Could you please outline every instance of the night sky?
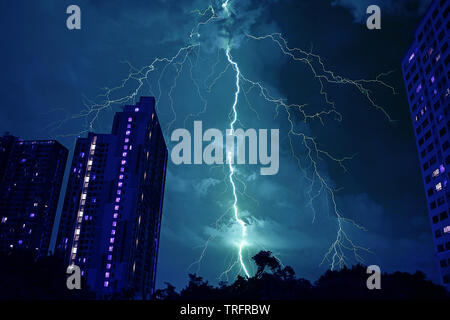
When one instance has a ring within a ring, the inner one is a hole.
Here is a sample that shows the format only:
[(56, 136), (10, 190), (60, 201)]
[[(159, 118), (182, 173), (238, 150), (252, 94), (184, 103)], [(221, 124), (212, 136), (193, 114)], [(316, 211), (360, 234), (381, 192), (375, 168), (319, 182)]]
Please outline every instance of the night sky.
[[(378, 264), (382, 271), (424, 271), (431, 280), (438, 282), (438, 274), (423, 187), (400, 64), (429, 1), (322, 0), (318, 1), (230, 0), (230, 19), (199, 28), (200, 38), (192, 40), (189, 36), (193, 27), (200, 21), (197, 9), (202, 12), (210, 5), (209, 1), (142, 0), (24, 1), (1, 1), (1, 35), (4, 44), (0, 53), (2, 64), (0, 95), (0, 129), (25, 139), (57, 139), (72, 151), (76, 137), (90, 129), (98, 133), (109, 132), (114, 112), (121, 109), (115, 104), (99, 113), (97, 118), (76, 116), (94, 101), (104, 103), (103, 88), (119, 86), (128, 75), (129, 67), (126, 61), (138, 69), (151, 64), (155, 57), (174, 57), (179, 49), (197, 41), (200, 45), (185, 58), (169, 66), (159, 79), (164, 63), (158, 64), (137, 95), (159, 95), (157, 108), (170, 151), (174, 145), (168, 140), (173, 129), (184, 127), (191, 131), (194, 120), (202, 120), (204, 128), (227, 129), (235, 87), (235, 71), (230, 67), (218, 78), (227, 65), (223, 44), (230, 40), (231, 54), (245, 76), (264, 85), (273, 96), (286, 99), (287, 103), (306, 104), (306, 111), (313, 113), (326, 107), (318, 82), (304, 63), (290, 61), (271, 40), (251, 41), (244, 34), (262, 35), (279, 32), (288, 40), (288, 44), (320, 55), (328, 70), (349, 79), (373, 79), (380, 73), (393, 71), (382, 79), (395, 88), (396, 95), (390, 89), (375, 83), (367, 84), (376, 103), (384, 108), (393, 121), (375, 107), (352, 85), (326, 84), (326, 89), (342, 117), (342, 121), (332, 114), (324, 118), (324, 124), (314, 119), (305, 123), (300, 114), (292, 113), (296, 128), (315, 138), (321, 148), (338, 157), (355, 156), (345, 163), (347, 172), (334, 162), (324, 159), (319, 166), (320, 175), (335, 189), (336, 201), (340, 214), (364, 227), (366, 232), (346, 223), (343, 229), (355, 244), (370, 249), (373, 253), (360, 252), (366, 264)], [(313, 281), (330, 266), (328, 262), (319, 264), (336, 237), (337, 223), (329, 197), (323, 192), (313, 203), (314, 211), (308, 205), (309, 183), (291, 155), (287, 135), (289, 128), (286, 113), (281, 110), (277, 116), (274, 104), (266, 103), (255, 89), (248, 94), (251, 108), (242, 93), (238, 102), (239, 128), (280, 128), (280, 170), (276, 176), (259, 176), (259, 166), (239, 166), (239, 176), (247, 184), (246, 195), (238, 194), (239, 212), (248, 224), (248, 246), (243, 251), (250, 272), (257, 270), (247, 258), (263, 248), (270, 250), (286, 265), (292, 266), (298, 275)], [(158, 269), (158, 288), (169, 282), (179, 287), (185, 286), (188, 272), (196, 272), (213, 283), (236, 260), (239, 231), (229, 211), (232, 200), (230, 186), (226, 182), (226, 166), (174, 165), (169, 159), (165, 194)], [(368, 30), (365, 25), (365, 8), (371, 4), (379, 4), (382, 15), (382, 30)], [(66, 9), (72, 3), (81, 7), (82, 29), (70, 31), (66, 28)], [(114, 99), (128, 95), (137, 85), (131, 81), (112, 95)], [(294, 147), (300, 157), (305, 157), (305, 150), (298, 142)], [(227, 274), (232, 281), (240, 268), (235, 267)], [(352, 253), (347, 251), (348, 265), (356, 262)], [(200, 264), (196, 264), (209, 238), (208, 246)], [(221, 14), (220, 0), (210, 3)]]

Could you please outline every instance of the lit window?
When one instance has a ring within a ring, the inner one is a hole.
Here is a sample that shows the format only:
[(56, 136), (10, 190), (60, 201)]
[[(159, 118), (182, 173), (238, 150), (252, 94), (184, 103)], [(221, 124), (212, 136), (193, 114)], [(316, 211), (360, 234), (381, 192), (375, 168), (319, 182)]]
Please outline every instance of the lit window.
[(114, 242), (114, 238), (110, 238), (110, 243), (113, 244)]
[(8, 218), (6, 217), (2, 217), (2, 221), (0, 222), (5, 223), (6, 222)]
[(450, 225), (445, 227), (443, 229), (444, 234), (445, 233), (450, 233)]
[(445, 168), (444, 165), (441, 164), (439, 168), (441, 173), (445, 172)]
[(409, 60), (409, 64), (411, 62), (415, 55), (414, 52), (410, 55)]
[(132, 118), (130, 116), (128, 119), (128, 122), (132, 122)]
[(109, 284), (108, 281), (105, 281), (104, 283), (104, 287), (108, 287)]
[(119, 216), (118, 215), (116, 212), (113, 216), (114, 220), (115, 219)]
[(109, 272), (106, 272), (105, 274), (105, 278), (109, 278), (110, 275)]
[(109, 252), (112, 252), (113, 250), (113, 246), (109, 246)]
[(139, 112), (139, 108), (137, 106), (135, 109), (135, 112)]
[(437, 183), (435, 187), (436, 191), (441, 191), (442, 189), (442, 185), (440, 181), (438, 184)]
[(434, 177), (438, 176), (440, 172), (439, 169), (437, 169), (433, 171), (432, 176), (433, 177)]
[(121, 181), (124, 177), (125, 176), (121, 174), (120, 176), (119, 174), (119, 178)]
[(110, 269), (111, 268), (111, 264), (108, 263), (106, 266), (107, 269)]
[(130, 135), (131, 131), (130, 133), (130, 130), (127, 130), (126, 133), (127, 136)]
[(115, 205), (114, 210), (119, 210), (119, 205)]
[(123, 165), (127, 164), (126, 163), (126, 160), (122, 160), (121, 163)]
[(30, 218), (34, 218), (35, 216), (35, 214), (34, 213), (30, 213)]
[(122, 155), (123, 157), (127, 157), (127, 152), (123, 152)]
[(123, 182), (119, 182), (118, 185), (118, 187), (122, 187), (123, 186)]

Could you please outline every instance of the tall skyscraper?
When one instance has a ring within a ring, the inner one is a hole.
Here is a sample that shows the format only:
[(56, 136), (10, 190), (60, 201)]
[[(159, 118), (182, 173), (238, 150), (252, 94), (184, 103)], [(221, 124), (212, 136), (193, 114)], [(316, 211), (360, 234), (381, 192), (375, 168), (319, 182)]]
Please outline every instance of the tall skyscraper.
[(58, 233), (56, 249), (64, 252), (68, 263), (79, 266), (91, 289), (102, 297), (129, 290), (137, 298), (145, 299), (150, 298), (154, 291), (167, 159), (168, 153), (159, 122), (155, 112), (155, 98), (143, 96), (137, 104), (124, 106), (123, 111), (115, 114), (111, 134), (103, 134), (89, 133), (87, 138), (78, 138), (75, 149)]
[(410, 109), (425, 189), (431, 224), (435, 245), (435, 253), (441, 275), (442, 284), (450, 288), (450, 192), (448, 183), (450, 166), (449, 132), (450, 128), (449, 101), (450, 97), (449, 80), (449, 18), (450, 2), (445, 0), (437, 0), (432, 3), (416, 31), (414, 42), (408, 51), (402, 62), (402, 68)]
[(35, 250), (40, 255), (47, 255), (54, 221), (68, 154), (68, 150), (55, 140), (37, 141), (24, 141), (10, 135), (6, 135), (0, 138), (0, 250), (4, 252), (8, 250), (18, 248)]

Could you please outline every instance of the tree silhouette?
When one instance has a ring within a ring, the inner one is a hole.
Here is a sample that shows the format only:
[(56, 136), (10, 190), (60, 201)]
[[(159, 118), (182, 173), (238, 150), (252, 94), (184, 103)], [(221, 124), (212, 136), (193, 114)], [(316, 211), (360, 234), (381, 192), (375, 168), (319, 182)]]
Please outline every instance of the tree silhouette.
[[(423, 299), (431, 300), (450, 298), (445, 288), (428, 280), (423, 272), (418, 271), (413, 274), (403, 272), (385, 273), (381, 275), (381, 290), (369, 290), (366, 285), (367, 278), (366, 267), (360, 264), (339, 270), (328, 270), (313, 284), (308, 280), (296, 277), (295, 272), (291, 266), (281, 267), (277, 259), (273, 257), (270, 251), (261, 251), (253, 257), (258, 269), (254, 277), (246, 278), (239, 275), (233, 283), (220, 282), (219, 286), (214, 286), (200, 276), (193, 274), (189, 274), (189, 283), (178, 293), (173, 285), (166, 283), (166, 288), (156, 290), (153, 298), (159, 300), (283, 300), (316, 299)], [(82, 290), (68, 290), (66, 286), (66, 267), (59, 255), (53, 255), (46, 257), (37, 257), (34, 252), (22, 251), (0, 253), (0, 299), (49, 299), (53, 300), (70, 299), (95, 299), (96, 297), (87, 287), (82, 277)], [(124, 290), (104, 298), (112, 300), (130, 300), (134, 298), (134, 292), (130, 290)]]
[(272, 256), (272, 252), (268, 251), (260, 251), (259, 253), (252, 257), (252, 258), (257, 266), (258, 267), (257, 271), (255, 275), (256, 278), (260, 278), (266, 268), (268, 268), (274, 273), (279, 272), (280, 270), (280, 264), (276, 258)]

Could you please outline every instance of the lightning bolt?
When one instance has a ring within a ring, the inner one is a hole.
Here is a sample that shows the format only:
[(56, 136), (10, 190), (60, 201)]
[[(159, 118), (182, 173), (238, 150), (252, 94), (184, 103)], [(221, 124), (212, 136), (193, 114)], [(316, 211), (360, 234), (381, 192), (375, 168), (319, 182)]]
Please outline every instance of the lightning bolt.
[[(316, 218), (315, 202), (324, 197), (330, 206), (336, 220), (336, 236), (325, 253), (320, 264), (328, 262), (331, 269), (339, 268), (347, 264), (346, 252), (350, 252), (357, 261), (362, 261), (362, 253), (372, 251), (355, 243), (345, 231), (348, 226), (361, 230), (366, 228), (341, 214), (336, 202), (336, 191), (320, 170), (320, 163), (326, 159), (338, 164), (345, 172), (345, 165), (353, 156), (338, 157), (322, 148), (316, 138), (297, 128), (294, 117), (300, 114), (305, 124), (315, 120), (324, 125), (327, 117), (333, 116), (338, 122), (343, 119), (326, 89), (328, 84), (354, 87), (366, 98), (370, 106), (384, 114), (389, 121), (393, 121), (386, 110), (377, 104), (368, 85), (375, 84), (390, 90), (395, 94), (395, 89), (382, 79), (392, 72), (378, 74), (375, 79), (348, 79), (326, 68), (323, 58), (318, 54), (298, 48), (289, 47), (288, 42), (279, 32), (259, 36), (244, 34), (247, 41), (271, 41), (291, 62), (305, 64), (320, 87), (319, 95), (324, 99), (324, 108), (316, 112), (309, 112), (306, 104), (288, 103), (286, 99), (275, 97), (263, 83), (252, 79), (244, 74), (230, 53), (230, 38), (226, 47), (219, 46), (216, 59), (208, 76), (199, 82), (194, 75), (194, 69), (200, 57), (201, 37), (201, 28), (207, 25), (233, 18), (235, 11), (231, 6), (231, 0), (225, 0), (218, 9), (211, 5), (203, 10), (194, 10), (190, 12), (198, 16), (198, 21), (191, 30), (185, 46), (179, 48), (172, 57), (155, 57), (150, 64), (137, 68), (127, 61), (128, 75), (115, 87), (103, 89), (101, 94), (94, 101), (83, 96), (83, 108), (79, 113), (50, 124), (46, 129), (55, 131), (63, 129), (66, 122), (83, 119), (86, 128), (80, 132), (58, 136), (78, 136), (94, 129), (104, 112), (113, 112), (115, 106), (134, 102), (142, 92), (148, 92), (155, 97), (157, 110), (160, 116), (167, 111), (170, 116), (165, 132), (166, 136), (173, 124), (178, 120), (173, 93), (177, 87), (178, 80), (183, 72), (188, 72), (202, 106), (201, 111), (189, 113), (184, 120), (184, 125), (189, 118), (198, 118), (208, 110), (208, 101), (206, 96), (230, 68), (235, 72), (234, 97), (230, 114), (229, 133), (233, 134), (236, 124), (242, 124), (237, 111), (237, 103), (241, 93), (244, 97), (249, 109), (260, 119), (258, 111), (250, 102), (253, 91), (274, 107), (274, 117), (280, 117), (284, 111), (287, 123), (287, 136), (291, 155), (309, 185), (306, 193), (309, 199), (307, 204), (313, 212), (312, 223)], [(231, 154), (227, 154), (228, 166), (217, 166), (223, 170), (224, 192), (229, 192), (230, 185), (232, 194), (232, 206), (223, 212), (215, 222), (214, 228), (218, 231), (228, 231), (232, 227), (237, 225), (240, 231), (239, 238), (234, 242), (238, 244), (237, 260), (235, 252), (228, 266), (218, 278), (226, 277), (236, 266), (246, 277), (250, 277), (249, 269), (244, 260), (248, 258), (246, 253), (249, 249), (248, 227), (252, 222), (252, 218), (241, 219), (243, 212), (239, 210), (238, 203), (239, 195), (258, 202), (246, 192), (247, 186), (245, 181), (239, 177), (240, 172), (235, 168)], [(199, 270), (209, 244), (217, 235), (211, 235), (204, 244), (199, 258), (190, 267), (196, 264)], [(164, 95), (163, 88), (167, 88), (167, 109), (162, 109)], [(216, 71), (220, 64), (224, 51), (226, 59), (224, 67)], [(300, 146), (304, 151), (304, 155), (299, 155), (296, 150)], [(161, 83), (170, 77), (170, 83), (167, 87)]]
[[(230, 151), (227, 156), (228, 160), (229, 168), (229, 180), (232, 186), (233, 196), (233, 205), (234, 217), (236, 221), (241, 227), (241, 238), (239, 244), (239, 249), (238, 253), (240, 265), (246, 276), (249, 277), (249, 274), (245, 265), (243, 261), (242, 252), (243, 248), (245, 244), (247, 229), (245, 222), (239, 218), (237, 203), (236, 187), (233, 176), (234, 176), (235, 169), (233, 165), (232, 153)], [(232, 136), (234, 133), (234, 126), (237, 120), (238, 115), (236, 108), (240, 91), (240, 71), (237, 63), (233, 61), (230, 53), (230, 49), (228, 46), (226, 49), (226, 55), (229, 62), (233, 67), (236, 72), (236, 90), (234, 96), (234, 101), (232, 106), (233, 118), (230, 124), (230, 135)]]

